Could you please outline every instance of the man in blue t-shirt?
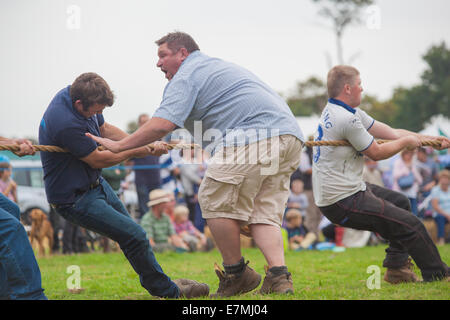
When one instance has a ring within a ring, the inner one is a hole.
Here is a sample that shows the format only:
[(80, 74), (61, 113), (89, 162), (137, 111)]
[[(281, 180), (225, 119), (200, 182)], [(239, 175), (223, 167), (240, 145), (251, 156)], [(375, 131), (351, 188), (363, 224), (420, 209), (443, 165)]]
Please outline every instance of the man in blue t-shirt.
[(127, 159), (137, 157), (144, 157), (151, 154), (157, 156), (167, 152), (167, 147), (162, 143), (156, 143), (153, 148), (146, 146), (118, 153), (98, 150), (96, 143), (85, 136), (87, 132), (114, 140), (123, 139), (127, 134), (104, 120), (102, 113), (106, 106), (111, 106), (114, 101), (114, 96), (105, 80), (95, 73), (84, 73), (77, 78), (73, 84), (59, 91), (50, 103), (41, 121), (39, 131), (39, 144), (52, 145), (67, 149), (66, 153), (41, 152), (41, 160), (43, 165), (45, 186), (48, 201), (55, 210), (68, 221), (108, 237), (117, 242), (135, 270), (139, 274), (141, 284), (150, 294), (162, 297), (199, 296), (209, 293), (207, 285), (184, 279), (171, 280), (163, 271), (156, 260), (145, 231), (133, 221), (126, 209), (113, 190), (101, 176), (101, 169), (118, 164)]

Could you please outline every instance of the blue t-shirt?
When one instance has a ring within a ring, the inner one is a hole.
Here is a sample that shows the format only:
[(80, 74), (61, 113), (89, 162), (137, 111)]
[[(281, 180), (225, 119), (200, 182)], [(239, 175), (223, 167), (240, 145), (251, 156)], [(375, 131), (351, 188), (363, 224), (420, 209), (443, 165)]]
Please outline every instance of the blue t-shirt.
[(300, 128), (288, 105), (277, 93), (252, 73), (241, 67), (217, 58), (210, 57), (199, 51), (194, 51), (185, 59), (175, 75), (165, 87), (161, 104), (153, 115), (170, 121), (179, 127), (187, 129), (193, 136), (196, 143), (201, 144), (205, 150), (212, 153), (216, 147), (236, 145), (243, 145), (276, 136), (287, 134), (292, 135), (303, 141), (304, 137)]
[(302, 225), (301, 226), (292, 228), (286, 227), (285, 229), (287, 230), (288, 236), (289, 239), (295, 236), (304, 236), (308, 233), (307, 232), (306, 228)]
[(44, 145), (52, 145), (67, 149), (69, 152), (65, 153), (47, 152), (41, 152), (41, 159), (43, 167), (45, 188), (48, 202), (54, 204), (65, 204), (74, 203), (76, 192), (80, 190), (85, 190), (100, 177), (101, 169), (94, 169), (85, 162), (79, 159), (88, 155), (97, 148), (97, 143), (85, 136), (85, 132), (89, 132), (100, 137), (100, 132), (99, 128), (104, 124), (104, 119), (102, 115), (95, 115), (89, 118), (85, 118), (73, 107), (70, 95), (70, 85), (57, 93), (49, 105), (42, 118), (39, 129), (39, 144)]

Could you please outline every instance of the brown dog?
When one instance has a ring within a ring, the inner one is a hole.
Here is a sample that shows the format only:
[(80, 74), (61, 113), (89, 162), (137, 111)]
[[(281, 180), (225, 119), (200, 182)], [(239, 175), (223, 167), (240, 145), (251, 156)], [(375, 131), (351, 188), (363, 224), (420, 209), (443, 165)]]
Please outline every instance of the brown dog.
[(39, 255), (45, 256), (44, 239), (48, 237), (49, 253), (51, 255), (53, 244), (53, 240), (54, 232), (51, 224), (46, 215), (42, 210), (38, 209), (32, 209), (30, 216), (32, 222), (30, 236), (30, 241), (32, 245), (34, 239), (36, 239), (39, 245)]

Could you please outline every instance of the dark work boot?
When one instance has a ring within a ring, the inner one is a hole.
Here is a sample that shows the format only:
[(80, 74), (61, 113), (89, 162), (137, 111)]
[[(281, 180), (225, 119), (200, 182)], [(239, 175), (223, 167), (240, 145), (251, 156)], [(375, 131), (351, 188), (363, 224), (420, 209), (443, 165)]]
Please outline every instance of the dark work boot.
[(215, 262), (215, 271), (219, 279), (219, 287), (216, 293), (210, 296), (215, 297), (227, 297), (231, 296), (245, 293), (253, 290), (260, 284), (261, 280), (261, 275), (256, 272), (248, 266), (249, 260), (245, 264), (243, 271), (233, 274), (228, 274), (222, 270)]
[(387, 270), (384, 276), (384, 280), (389, 283), (394, 284), (410, 282), (416, 282), (420, 281), (418, 277), (414, 272), (413, 269), (413, 265), (410, 258), (409, 258), (405, 264), (402, 267), (398, 268), (387, 268)]
[[(263, 294), (276, 293), (286, 294), (290, 294), (294, 293), (292, 275), (287, 271), (287, 267), (282, 267), (268, 268), (268, 266), (265, 266), (266, 276), (260, 289), (259, 293)], [(279, 271), (274, 268), (283, 269)]]

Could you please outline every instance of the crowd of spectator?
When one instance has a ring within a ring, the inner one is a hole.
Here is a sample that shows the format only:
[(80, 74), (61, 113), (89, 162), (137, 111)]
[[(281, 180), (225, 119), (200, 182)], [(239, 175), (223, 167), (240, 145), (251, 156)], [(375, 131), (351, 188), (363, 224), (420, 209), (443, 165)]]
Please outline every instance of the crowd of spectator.
[[(156, 252), (169, 250), (178, 252), (209, 251), (214, 247), (213, 240), (208, 234), (198, 201), (198, 191), (207, 166), (207, 159), (202, 150), (173, 150), (159, 158), (151, 156), (139, 159), (132, 159), (121, 166), (104, 169), (101, 174), (123, 200), (124, 190), (133, 190), (137, 195), (137, 204), (135, 212), (131, 212), (132, 217), (146, 230), (150, 242)], [(449, 241), (450, 201), (449, 178), (450, 157), (448, 153), (441, 154), (430, 148), (420, 148), (416, 150), (405, 150), (399, 154), (381, 163), (366, 158), (363, 177), (365, 181), (403, 193), (410, 200), (412, 212), (422, 220), (436, 244), (443, 244)], [(341, 247), (358, 247), (384, 241), (379, 235), (368, 232), (339, 227), (333, 224), (325, 218), (315, 204), (312, 189), (311, 148), (305, 148), (302, 155), (300, 166), (291, 176), (290, 193), (287, 204), (283, 224), (288, 249), (298, 251), (315, 248), (320, 243), (331, 243)], [(53, 250), (65, 254), (88, 252), (94, 249), (94, 240), (98, 242), (105, 252), (113, 247), (109, 239), (87, 232), (82, 228), (69, 223), (51, 211), (49, 215), (55, 230), (54, 246)], [(6, 159), (0, 161), (0, 191), (12, 200), (17, 202), (17, 187), (11, 176), (11, 165)], [(140, 125), (149, 118), (142, 114), (139, 118)]]
[[(410, 201), (412, 213), (420, 218), (436, 243), (441, 245), (449, 241), (450, 227), (450, 208), (449, 171), (450, 167), (449, 154), (446, 150), (443, 154), (431, 148), (422, 147), (417, 150), (404, 150), (399, 154), (380, 163), (365, 157), (365, 164), (363, 177), (366, 182), (374, 184), (397, 191), (405, 195)], [(358, 247), (385, 241), (379, 235), (364, 231), (343, 228), (333, 224), (325, 217), (321, 215), (314, 203), (307, 195), (306, 186), (310, 190), (311, 178), (311, 151), (307, 147), (302, 156), (302, 162), (291, 178), (291, 194), (289, 198), (285, 215), (285, 227), (287, 231), (290, 249), (299, 250), (298, 234), (314, 233), (317, 237), (315, 241), (329, 242), (341, 247)], [(303, 218), (303, 232), (292, 232), (292, 216), (298, 216)], [(297, 215), (294, 215), (293, 210), (297, 210)], [(303, 245), (300, 249), (304, 249)]]

